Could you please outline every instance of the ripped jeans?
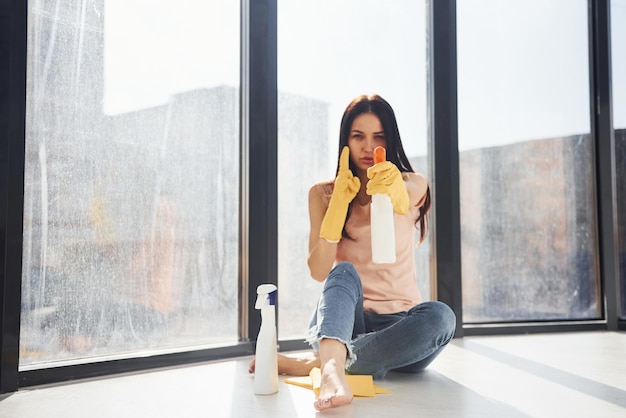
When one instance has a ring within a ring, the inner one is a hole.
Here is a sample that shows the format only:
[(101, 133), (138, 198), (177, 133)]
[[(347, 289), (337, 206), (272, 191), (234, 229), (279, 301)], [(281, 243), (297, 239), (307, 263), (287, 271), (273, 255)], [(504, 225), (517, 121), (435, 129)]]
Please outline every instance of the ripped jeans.
[(336, 339), (346, 345), (348, 352), (346, 367), (346, 373), (371, 375), (376, 378), (384, 376), (390, 370), (412, 373), (420, 371), (427, 367), (451, 339), (455, 333), (456, 319), (455, 314), (446, 304), (436, 301), (427, 301), (415, 306), (408, 311), (390, 314), (379, 314), (363, 311), (363, 292), (359, 275), (351, 263), (341, 262), (336, 265), (327, 277), (319, 302), (311, 321), (307, 340), (317, 352), (318, 342), (324, 338)]

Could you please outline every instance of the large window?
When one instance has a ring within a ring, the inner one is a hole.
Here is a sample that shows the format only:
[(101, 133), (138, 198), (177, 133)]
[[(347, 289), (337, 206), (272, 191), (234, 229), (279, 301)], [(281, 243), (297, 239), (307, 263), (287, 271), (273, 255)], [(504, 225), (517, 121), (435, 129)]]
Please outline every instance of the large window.
[(204, 0), (160, 1), (38, 1), (28, 1), (28, 58), (23, 270), (20, 369), (79, 362), (102, 356), (132, 356), (149, 349), (160, 350), (238, 341), (238, 307), (239, 57), (239, 4), (230, 0)]
[(600, 317), (601, 308), (597, 267), (597, 233), (596, 229), (594, 149), (590, 134), (588, 32), (587, 0), (570, 0), (458, 1), (458, 80), (463, 306), (464, 323), (566, 319), (592, 319)]
[(623, 181), (626, 177), (626, 27), (623, 23), (626, 19), (626, 0), (612, 0), (610, 5), (611, 9), (611, 38), (613, 115), (613, 120), (615, 131), (616, 163), (616, 176), (618, 211), (619, 250), (621, 285), (621, 316), (626, 318), (626, 181)]
[[(481, 323), (592, 319), (602, 318), (602, 299), (612, 296), (599, 286), (597, 222), (596, 159), (601, 167), (615, 162), (616, 173), (622, 318), (626, 313), (626, 31), (626, 0), (611, 0), (612, 106), (617, 160), (612, 163), (594, 149), (590, 134), (589, 57), (604, 45), (589, 44), (588, 0), (459, 0), (439, 9), (437, 0), (395, 0), (387, 3), (371, 0), (301, 2), (278, 0), (278, 110), (274, 106), (275, 0), (79, 0), (15, 0), (24, 7), (0, 7), (3, 52), (0, 56), (0, 109), (0, 167), (0, 247), (0, 253), (1, 392), (46, 382), (250, 352), (258, 315), (251, 306), (239, 306), (258, 281), (274, 281), (276, 277), (257, 277), (275, 268), (273, 257), (278, 252), (279, 338), (302, 339), (322, 285), (310, 278), (306, 263), (308, 230), (307, 192), (312, 183), (334, 177), (340, 117), (354, 95), (377, 92), (394, 106), (406, 149), (414, 168), (433, 180), (428, 161), (433, 156), (439, 173), (451, 173), (450, 195), (432, 196), (439, 209), (457, 205), (454, 159), (442, 143), (455, 140), (456, 122), (439, 106), (432, 116), (437, 156), (428, 154), (427, 68), (445, 78), (458, 62), (458, 91), (442, 89), (451, 112), (458, 92), (462, 261), (454, 254), (434, 260), (446, 301), (479, 329)], [(431, 243), (429, 239), (415, 250), (419, 287), (425, 300), (435, 297), (430, 281)], [(273, 244), (273, 224), (274, 168), (278, 169), (278, 248)], [(463, 307), (456, 299), (458, 263), (462, 263)], [(273, 165), (275, 110), (278, 114), (278, 168)], [(448, 35), (457, 30), (457, 57), (450, 55)], [(427, 21), (433, 22), (436, 39), (427, 39)], [(426, 57), (431, 47), (438, 69)], [(247, 191), (259, 198), (241, 201)], [(460, 237), (450, 234), (452, 250)], [(442, 137), (441, 124), (451, 127)]]
[[(361, 94), (378, 93), (390, 102), (396, 114), (403, 143), (414, 169), (428, 176), (427, 153), (426, 15), (427, 9), (424, 1), (404, 0), (383, 4), (369, 0), (298, 2), (278, 0), (278, 58), (279, 206), (279, 286), (280, 301), (279, 336), (283, 339), (303, 337), (322, 286), (311, 278), (307, 265), (309, 227), (308, 208), (308, 190), (316, 182), (334, 178), (337, 161), (340, 119), (346, 106), (355, 97)], [(429, 243), (425, 242), (415, 249), (419, 287), (424, 299), (430, 299), (429, 264)]]

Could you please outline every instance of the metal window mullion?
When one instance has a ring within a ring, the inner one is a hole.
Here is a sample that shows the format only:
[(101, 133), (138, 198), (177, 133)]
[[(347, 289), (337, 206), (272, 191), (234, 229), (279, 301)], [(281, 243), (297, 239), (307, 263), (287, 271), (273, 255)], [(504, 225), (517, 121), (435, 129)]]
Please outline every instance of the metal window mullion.
[(0, 190), (3, 194), (0, 198), (0, 287), (0, 326), (2, 334), (0, 338), (0, 394), (17, 390), (18, 384), (20, 315), (21, 311), (22, 230), (23, 208), (25, 116), (26, 108), (26, 56), (27, 34), (27, 1), (5, 0), (0, 2), (0, 70), (0, 137)]
[(277, 0), (244, 0), (246, 15), (244, 19), (246, 39), (246, 47), (242, 49), (242, 94), (241, 104), (242, 126), (242, 157), (246, 158), (241, 165), (247, 169), (246, 178), (247, 184), (241, 189), (248, 194), (242, 197), (243, 210), (247, 212), (243, 218), (248, 223), (241, 226), (247, 233), (247, 248), (243, 248), (242, 255), (242, 282), (247, 282), (241, 287), (248, 295), (242, 294), (241, 304), (245, 304), (242, 310), (242, 318), (240, 332), (243, 339), (255, 340), (261, 323), (259, 312), (254, 309), (257, 285), (264, 283), (277, 284), (278, 263), (277, 198)]
[(429, 91), (430, 135), (429, 152), (432, 170), (433, 211), (431, 221), (432, 258), (431, 270), (436, 281), (437, 299), (449, 305), (457, 316), (456, 337), (462, 337), (462, 306), (460, 210), (457, 98), (457, 51), (456, 28), (456, 0), (429, 0)]
[(615, 142), (612, 119), (611, 78), (610, 4), (610, 0), (589, 0), (589, 46), (590, 68), (590, 102), (591, 130), (595, 146), (598, 224), (599, 240), (599, 267), (607, 329), (617, 330), (620, 303), (618, 246)]

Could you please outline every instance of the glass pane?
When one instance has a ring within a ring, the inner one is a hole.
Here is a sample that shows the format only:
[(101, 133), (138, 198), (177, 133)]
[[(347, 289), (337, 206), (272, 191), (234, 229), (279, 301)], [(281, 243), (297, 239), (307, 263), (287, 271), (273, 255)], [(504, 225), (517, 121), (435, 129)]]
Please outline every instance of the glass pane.
[(623, 181), (626, 177), (626, 26), (622, 23), (626, 21), (626, 0), (612, 0), (610, 4), (611, 9), (612, 83), (613, 111), (613, 118), (615, 130), (617, 195), (618, 206), (618, 224), (620, 265), (621, 287), (621, 314), (622, 318), (626, 317), (626, 181)]
[[(322, 285), (311, 278), (307, 264), (309, 227), (308, 206), (308, 190), (314, 183), (335, 177), (340, 121), (345, 108), (352, 99), (361, 94), (377, 93), (390, 102), (396, 114), (405, 149), (414, 169), (428, 176), (427, 157), (426, 64), (426, 1), (400, 0), (383, 6), (377, 1), (367, 0), (299, 2), (278, 0), (278, 75), (279, 97), (278, 105), (279, 165), (279, 290), (280, 298), (279, 337), (283, 340), (302, 337), (305, 333)], [(424, 299), (430, 298), (429, 268), (430, 246), (427, 241), (415, 249), (419, 287)]]
[(27, 115), (22, 311), (21, 369), (87, 361), (96, 357), (145, 355), (145, 350), (180, 350), (186, 347), (233, 343), (238, 339), (238, 175), (239, 5), (228, 0), (182, 0), (174, 3), (166, 1), (29, 1)]
[(462, 251), (462, 274), (464, 323), (558, 319), (587, 319), (599, 317), (601, 308), (596, 263), (597, 236), (594, 191), (594, 152), (590, 136), (587, 19), (587, 1), (583, 0), (458, 1), (458, 81)]

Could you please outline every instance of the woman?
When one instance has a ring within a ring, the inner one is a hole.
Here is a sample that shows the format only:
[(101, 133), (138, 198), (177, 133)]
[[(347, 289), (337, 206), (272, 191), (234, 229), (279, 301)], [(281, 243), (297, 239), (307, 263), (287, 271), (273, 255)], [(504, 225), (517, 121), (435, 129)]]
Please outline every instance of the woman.
[[(456, 322), (455, 315), (447, 305), (436, 301), (422, 302), (417, 285), (414, 259), (415, 233), (419, 228), (421, 244), (426, 234), (426, 217), (430, 208), (430, 191), (426, 179), (413, 171), (403, 149), (394, 113), (390, 105), (379, 95), (363, 95), (354, 99), (345, 110), (341, 123), (339, 147), (340, 156), (335, 180), (314, 185), (309, 192), (310, 235), (308, 264), (313, 279), (326, 282), (310, 326), (308, 339), (317, 354), (299, 359), (279, 356), (279, 373), (306, 376), (312, 367), (320, 367), (322, 376), (319, 396), (313, 404), (318, 411), (351, 403), (353, 397), (344, 374), (365, 374), (381, 377), (389, 371), (416, 372), (424, 369), (440, 352), (453, 336)], [(390, 196), (395, 214), (396, 263), (375, 265), (371, 260), (370, 210), (371, 194), (385, 193)], [(385, 148), (388, 161), (374, 165), (373, 152), (378, 145)]]

